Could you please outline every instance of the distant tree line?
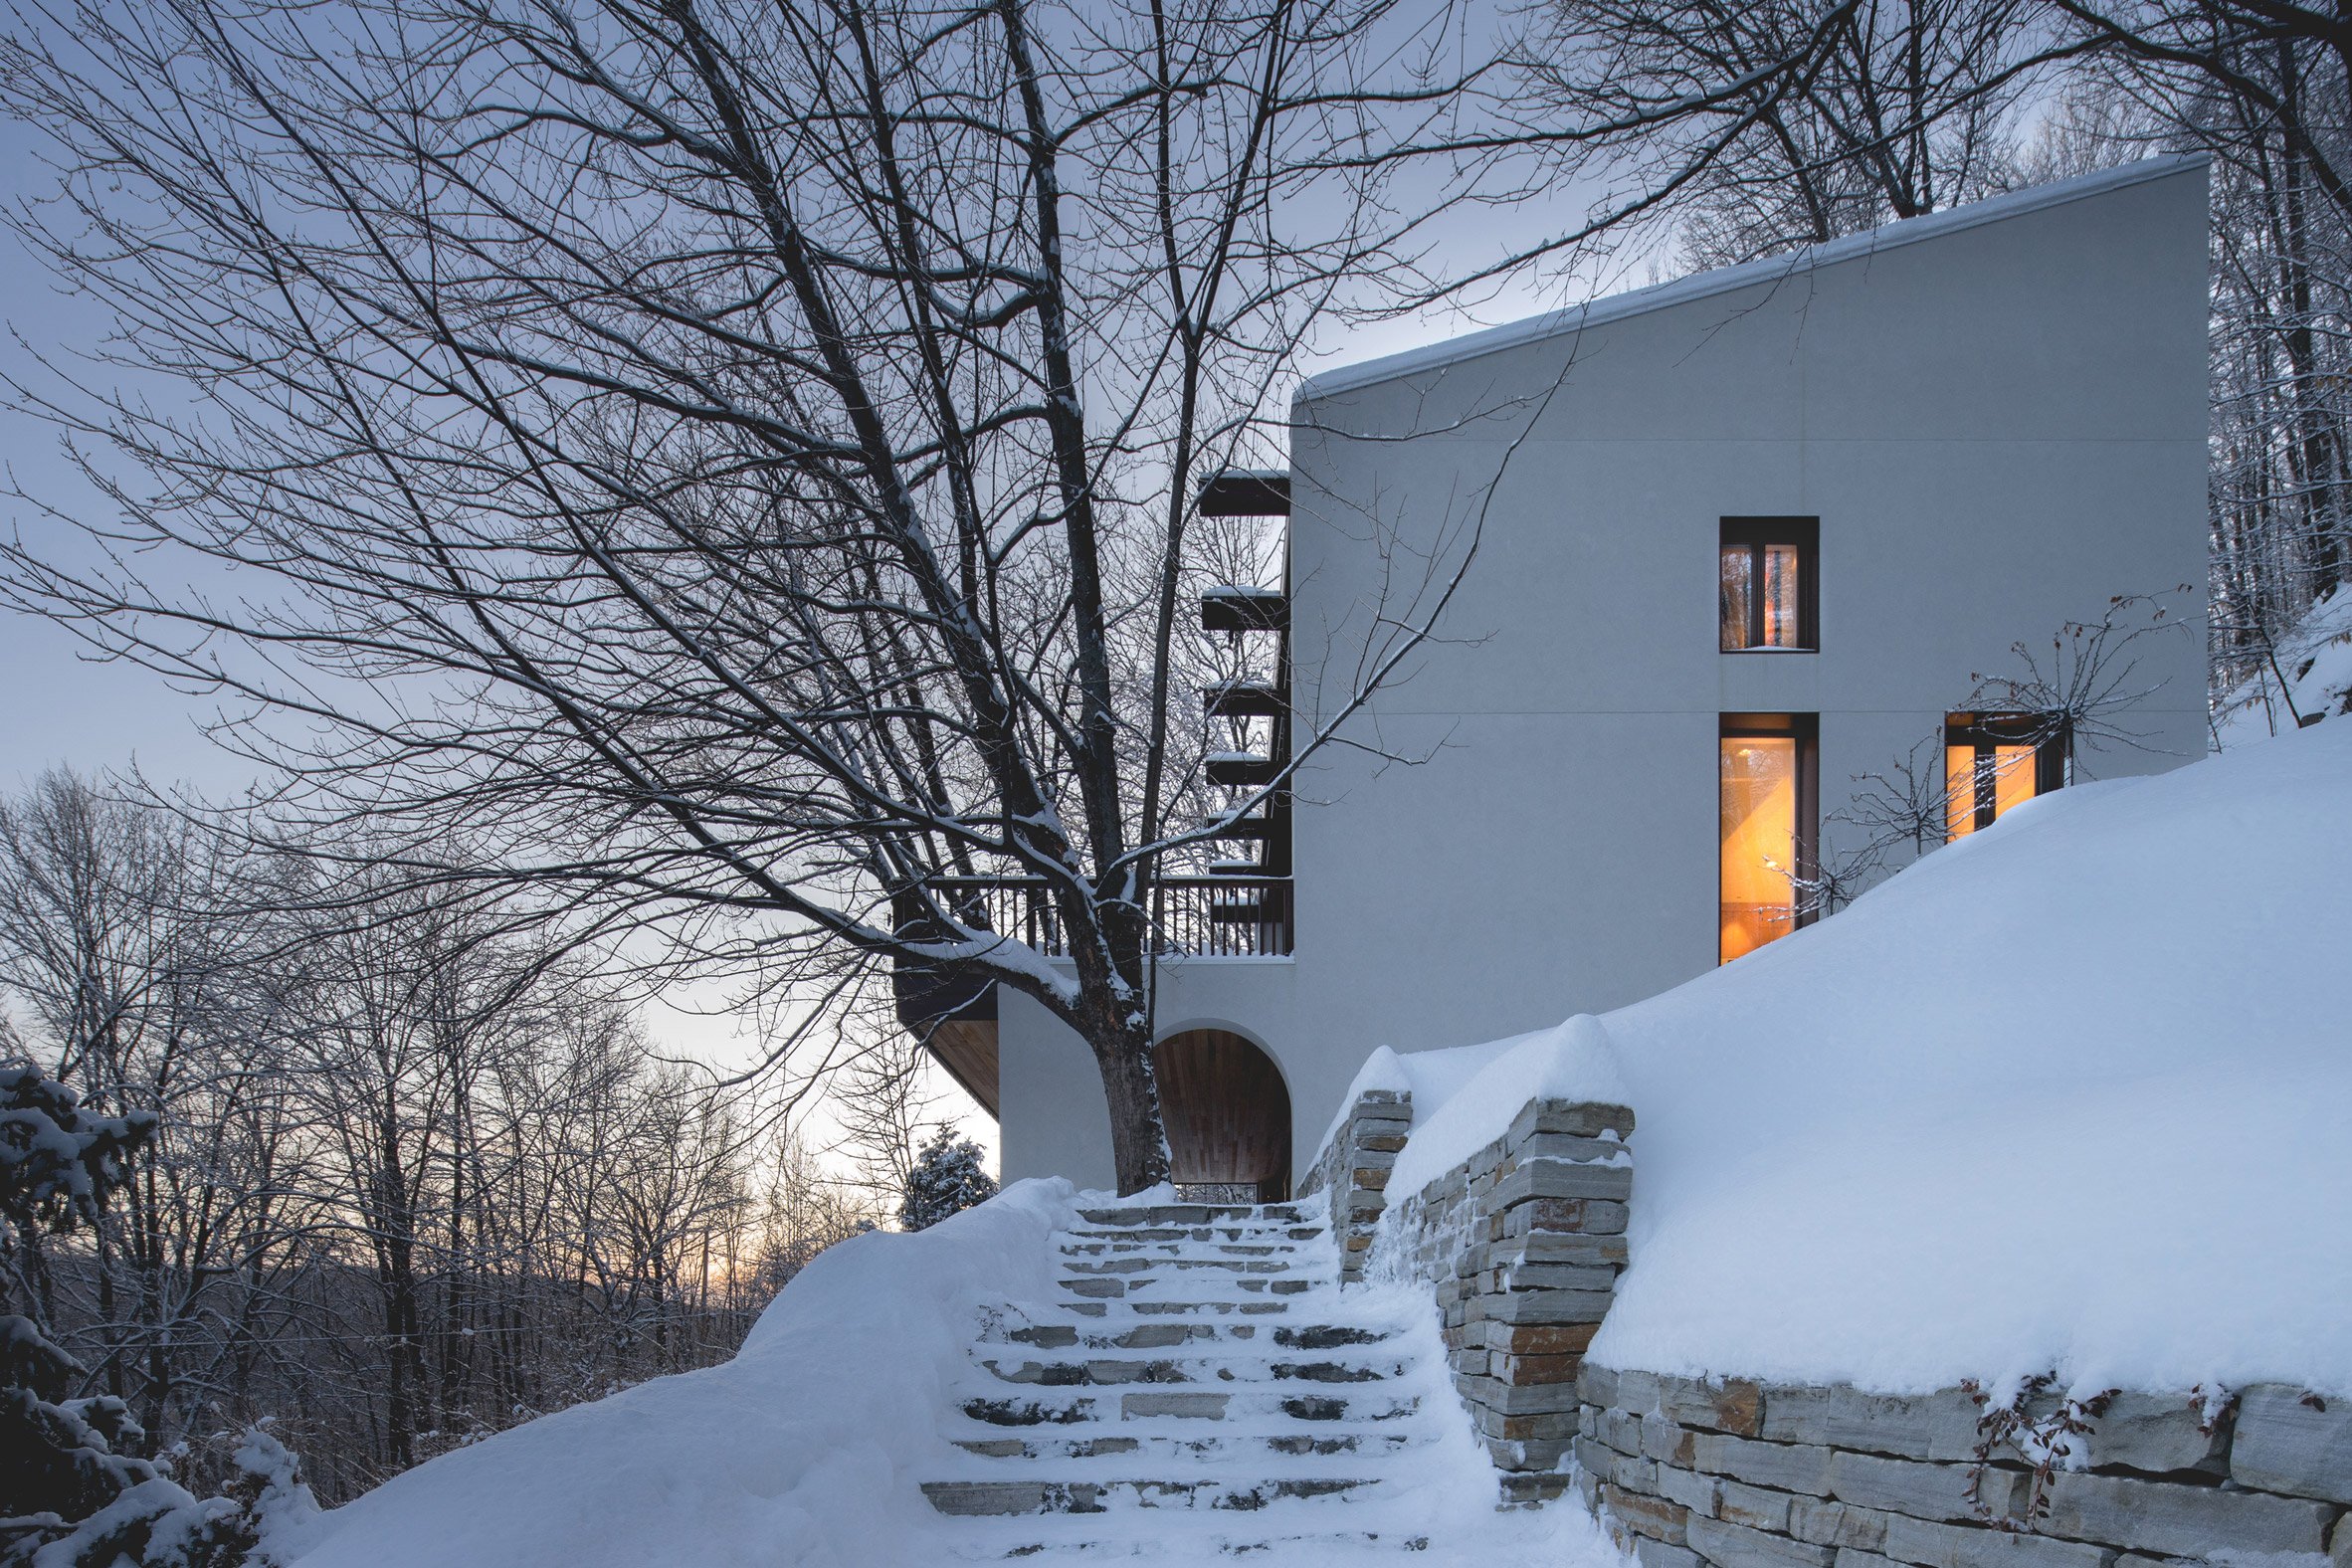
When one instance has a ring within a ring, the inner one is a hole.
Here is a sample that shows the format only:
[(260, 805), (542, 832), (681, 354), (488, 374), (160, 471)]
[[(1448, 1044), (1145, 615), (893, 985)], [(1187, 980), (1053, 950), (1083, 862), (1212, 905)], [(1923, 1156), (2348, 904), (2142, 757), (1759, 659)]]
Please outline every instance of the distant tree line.
[(664, 1060), (585, 951), (353, 858), (309, 861), (67, 773), (52, 773), (0, 807), (0, 996), (12, 1020), (0, 1058), (31, 1059), (97, 1114), (144, 1128), (102, 1196), (70, 1232), (11, 1227), (0, 1296), (75, 1363), (60, 1392), (120, 1410), (131, 1461), (167, 1460), (174, 1480), (202, 1496), (236, 1480), (249, 1429), (266, 1420), (326, 1501), (341, 1500), (430, 1456), (567, 1404), (729, 1356), (775, 1290), (824, 1246), (876, 1224), (899, 1196), (842, 1182), (756, 1102)]

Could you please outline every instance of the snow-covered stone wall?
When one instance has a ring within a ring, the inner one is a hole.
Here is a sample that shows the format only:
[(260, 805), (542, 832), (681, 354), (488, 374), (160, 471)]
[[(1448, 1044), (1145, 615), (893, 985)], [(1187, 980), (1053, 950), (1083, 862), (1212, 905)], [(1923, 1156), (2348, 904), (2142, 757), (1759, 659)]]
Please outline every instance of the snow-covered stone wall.
[(1384, 1212), (1389, 1174), (1409, 1135), (1412, 1118), (1411, 1094), (1407, 1090), (1378, 1088), (1358, 1092), (1332, 1130), (1300, 1190), (1300, 1197), (1329, 1193), (1332, 1235), (1340, 1251), (1342, 1283), (1360, 1282), (1380, 1215)]
[(1782, 1385), (1738, 1379), (1706, 1382), (1586, 1365), (1579, 1376), (1578, 1489), (1646, 1568), (2154, 1568), (2169, 1562), (2352, 1562), (2352, 1404), (2275, 1384), (2226, 1394), (2112, 1392), (2070, 1402), (2035, 1389), (2002, 1400), (1973, 1387), (1898, 1398), (1841, 1386)]
[(1569, 1481), (1565, 1465), (1579, 1428), (1577, 1374), (1627, 1259), (1625, 1233), (1633, 1171), (1629, 1145), (1634, 1115), (1622, 1105), (1537, 1098), (1527, 1103), (1504, 1132), (1450, 1170), (1386, 1208), (1372, 1251), (1372, 1273), (1430, 1283), (1441, 1311), (1454, 1383), (1502, 1478), (1503, 1496), (1513, 1501), (1539, 1501), (1558, 1495)]
[[(1496, 1467), (1505, 1500), (1541, 1503), (1573, 1487), (1644, 1568), (2129, 1568), (2254, 1562), (2352, 1568), (2352, 1401), (2284, 1384), (2181, 1391), (2063, 1391), (2045, 1378), (2000, 1391), (1969, 1384), (1917, 1395), (1734, 1377), (1707, 1380), (1592, 1364), (1587, 1357), (1625, 1268), (1633, 1189), (1632, 1112), (1619, 1105), (1540, 1099), (1528, 1102), (1503, 1134), (1407, 1196), (1386, 1193), (1389, 1166), (1360, 1171), (1357, 1115), (1342, 1117), (1315, 1168), (1340, 1212), (1374, 1230), (1357, 1274), (1426, 1282), (1442, 1315), (1455, 1387)], [(1410, 1102), (1389, 1094), (1360, 1125), (1385, 1142), (1410, 1118)]]

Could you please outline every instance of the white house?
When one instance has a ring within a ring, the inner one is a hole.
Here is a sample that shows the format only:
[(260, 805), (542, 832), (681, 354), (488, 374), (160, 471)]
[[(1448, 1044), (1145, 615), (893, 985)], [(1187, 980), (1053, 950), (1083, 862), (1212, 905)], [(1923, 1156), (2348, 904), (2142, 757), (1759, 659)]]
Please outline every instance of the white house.
[[(1910, 752), (1951, 769), (1956, 833), (2069, 777), (2065, 742), (2026, 749), (2021, 715), (1959, 713), (1977, 681), (2121, 596), (2204, 582), (2207, 402), (2207, 177), (2202, 158), (2157, 158), (1323, 374), (1297, 394), (1288, 475), (1221, 477), (1205, 505), (1288, 515), (1287, 589), (1210, 596), (1207, 622), (1281, 643), (1287, 681), (1211, 699), (1255, 721), (1269, 762), (1342, 703), (1376, 614), (1415, 615), (1470, 557), (1433, 640), (1309, 761), (1217, 885), (1173, 889), (1170, 928), (1195, 953), (1163, 964), (1157, 998), (1163, 1084), (1179, 1181), (1287, 1188), (1369, 1049), (1476, 1042), (1637, 1001), (1789, 929), (1789, 868), (1808, 868), (1860, 776)], [(1108, 1186), (1109, 1134), (1094, 1065), (1078, 1040), (1027, 999), (1009, 994), (941, 1034), (941, 1055), (999, 1115), (1006, 1178), (1054, 1173)], [(2189, 634), (2135, 648), (2139, 750), (2071, 740), (2077, 776), (2155, 771), (2201, 754), (2207, 733), (2202, 640)], [(1269, 765), (1234, 755), (1216, 768), (1246, 783)], [(2174, 597), (2173, 616), (2199, 624), (2195, 593)]]

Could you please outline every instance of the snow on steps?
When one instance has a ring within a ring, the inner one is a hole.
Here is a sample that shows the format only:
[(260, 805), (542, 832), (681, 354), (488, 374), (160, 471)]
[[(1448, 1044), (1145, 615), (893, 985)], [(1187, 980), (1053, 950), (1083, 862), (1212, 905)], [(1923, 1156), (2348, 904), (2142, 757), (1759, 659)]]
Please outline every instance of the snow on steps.
[(1056, 1299), (1008, 1303), (985, 1314), (943, 1431), (962, 1459), (922, 1484), (935, 1510), (963, 1518), (974, 1555), (1105, 1557), (1169, 1550), (1254, 1554), (1280, 1547), (1422, 1550), (1428, 1539), (1393, 1493), (1439, 1439), (1448, 1409), (1442, 1344), (1412, 1298), (1338, 1287), (1338, 1256), (1319, 1206), (1163, 1205), (1083, 1211), (1057, 1239)]

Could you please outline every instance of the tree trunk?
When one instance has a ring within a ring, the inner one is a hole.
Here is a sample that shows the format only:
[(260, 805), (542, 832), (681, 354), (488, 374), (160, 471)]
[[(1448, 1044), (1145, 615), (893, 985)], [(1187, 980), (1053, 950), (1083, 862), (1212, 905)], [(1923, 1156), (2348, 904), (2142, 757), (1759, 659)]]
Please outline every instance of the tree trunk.
[(1091, 1042), (1101, 1075), (1109, 1118), (1118, 1193), (1123, 1197), (1170, 1180), (1169, 1152), (1163, 1124), (1148, 1029), (1131, 1026), (1111, 1031), (1111, 1038)]

